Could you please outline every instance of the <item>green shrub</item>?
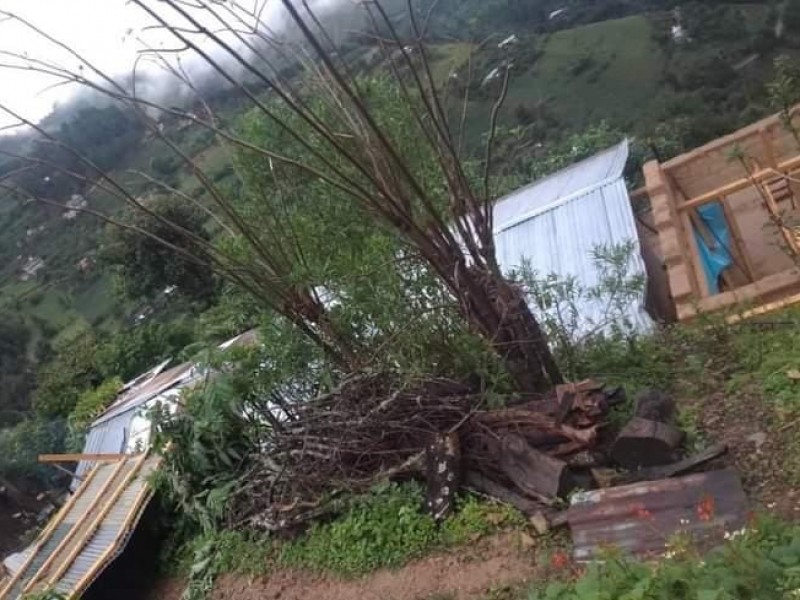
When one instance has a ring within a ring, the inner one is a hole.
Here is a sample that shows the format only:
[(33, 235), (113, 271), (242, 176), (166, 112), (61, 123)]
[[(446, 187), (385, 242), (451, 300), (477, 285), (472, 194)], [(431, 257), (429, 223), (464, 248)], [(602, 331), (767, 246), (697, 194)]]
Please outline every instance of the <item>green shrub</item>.
[(397, 567), (411, 559), (420, 556), (440, 543), (440, 533), (433, 519), (421, 512), (422, 492), (418, 484), (411, 483), (403, 485), (390, 484), (379, 488), (359, 499), (343, 517), (330, 523), (314, 525), (307, 534), (282, 547), (280, 560), (284, 565), (330, 571), (348, 575), (356, 575), (382, 567)]
[(552, 583), (545, 590), (532, 590), (528, 600), (637, 600), (654, 599), (739, 600), (787, 600), (800, 597), (800, 526), (791, 527), (775, 521), (761, 521), (752, 529), (734, 533), (723, 547), (702, 557), (692, 550), (676, 551), (677, 556), (652, 564), (633, 561), (610, 552), (603, 562), (592, 563), (582, 576), (572, 581)]
[(66, 434), (66, 422), (62, 419), (45, 420), (41, 419), (28, 419), (11, 428), (5, 429), (0, 429), (0, 474), (14, 480), (24, 479), (46, 485), (52, 484), (51, 478), (59, 475), (55, 470), (38, 462), (38, 455), (46, 453), (58, 453), (63, 451)]
[(83, 447), (86, 432), (91, 424), (105, 409), (114, 399), (124, 383), (118, 378), (112, 378), (106, 380), (97, 387), (83, 392), (79, 397), (75, 407), (68, 418), (68, 427), (67, 450), (74, 452), (80, 452)]
[(433, 550), (450, 545), (464, 544), (503, 528), (525, 525), (524, 517), (513, 509), (505, 505), (483, 502), (472, 496), (462, 497), (457, 512), (439, 526), (421, 510), (424, 498), (422, 487), (414, 482), (379, 486), (365, 496), (358, 498), (343, 516), (330, 523), (315, 525), (303, 536), (282, 546), (277, 560), (281, 565), (333, 572), (344, 575), (357, 575), (385, 567), (398, 567)]
[(212, 589), (215, 578), (220, 574), (229, 572), (247, 576), (265, 575), (274, 567), (300, 568), (315, 571), (323, 571), (346, 576), (356, 576), (381, 568), (399, 567), (413, 559), (440, 548), (469, 542), (503, 528), (525, 525), (525, 518), (513, 509), (501, 504), (483, 502), (472, 496), (462, 498), (456, 513), (439, 526), (426, 514), (421, 511), (424, 496), (422, 487), (416, 482), (381, 485), (369, 493), (353, 500), (349, 508), (338, 518), (330, 522), (317, 524), (295, 540), (281, 541), (263, 535), (234, 531), (215, 531), (196, 537), (180, 549), (172, 560), (178, 563), (181, 572), (188, 574), (189, 584), (183, 596), (184, 600), (200, 600)]

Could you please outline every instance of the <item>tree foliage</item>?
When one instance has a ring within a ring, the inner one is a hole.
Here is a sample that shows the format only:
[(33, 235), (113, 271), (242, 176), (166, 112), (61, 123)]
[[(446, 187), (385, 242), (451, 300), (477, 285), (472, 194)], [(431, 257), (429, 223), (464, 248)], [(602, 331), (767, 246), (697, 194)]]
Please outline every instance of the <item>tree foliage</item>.
[(0, 427), (7, 425), (12, 425), (17, 422), (29, 407), (29, 396), (34, 384), (34, 365), (29, 347), (31, 340), (31, 332), (22, 319), (15, 315), (7, 313), (0, 315)]
[(81, 393), (75, 406), (67, 420), (68, 428), (67, 451), (80, 453), (83, 449), (85, 435), (90, 425), (116, 397), (123, 385), (122, 380), (117, 377), (105, 380), (95, 388), (87, 390)]
[(207, 216), (196, 206), (190, 203), (165, 197), (157, 197), (147, 202), (147, 212), (139, 210), (130, 210), (124, 219), (125, 227), (109, 225), (102, 252), (103, 260), (119, 274), (126, 295), (134, 299), (152, 298), (170, 286), (175, 286), (180, 293), (199, 302), (208, 302), (216, 293), (216, 283), (212, 269), (204, 260), (198, 245), (209, 241), (210, 236), (205, 227)]

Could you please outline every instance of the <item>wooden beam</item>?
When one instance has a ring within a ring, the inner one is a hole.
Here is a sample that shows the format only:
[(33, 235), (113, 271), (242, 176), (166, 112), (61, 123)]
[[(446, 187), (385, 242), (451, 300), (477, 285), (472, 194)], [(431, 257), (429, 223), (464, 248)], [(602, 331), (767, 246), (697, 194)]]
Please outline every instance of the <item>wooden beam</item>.
[(741, 230), (730, 207), (725, 201), (719, 202), (722, 207), (734, 245), (740, 258), (743, 263), (739, 268), (743, 268), (745, 275), (751, 283), (755, 281), (755, 271), (749, 254), (746, 250)]
[(99, 462), (117, 462), (129, 456), (125, 454), (43, 454), (38, 457), (38, 463), (71, 463), (84, 461)]
[[(768, 129), (777, 126), (782, 126), (781, 115), (775, 114), (736, 131), (726, 136), (717, 139), (699, 148), (695, 149), (671, 159), (663, 164), (664, 170), (671, 170), (692, 162), (713, 151), (720, 151), (738, 142), (739, 143), (744, 139), (757, 135), (760, 129)], [(790, 112), (791, 116), (794, 117), (800, 109), (800, 105), (795, 105)]]
[[(748, 177), (745, 177), (700, 195), (692, 198), (677, 206), (679, 211), (683, 211), (703, 205), (716, 200), (723, 200), (728, 196), (739, 191), (752, 187), (754, 183), (759, 183), (765, 179), (774, 178), (776, 174), (776, 169), (769, 168), (767, 169), (762, 169)], [(782, 172), (788, 172), (800, 168), (800, 155), (789, 160), (779, 164), (777, 171)]]
[(631, 201), (637, 200), (646, 197), (648, 197), (650, 192), (649, 188), (645, 185), (634, 190), (629, 193), (629, 197)]
[(795, 294), (777, 301), (767, 303), (746, 311), (728, 316), (726, 320), (727, 324), (735, 324), (739, 322), (753, 317), (762, 315), (782, 309), (795, 304), (800, 303), (800, 294)]

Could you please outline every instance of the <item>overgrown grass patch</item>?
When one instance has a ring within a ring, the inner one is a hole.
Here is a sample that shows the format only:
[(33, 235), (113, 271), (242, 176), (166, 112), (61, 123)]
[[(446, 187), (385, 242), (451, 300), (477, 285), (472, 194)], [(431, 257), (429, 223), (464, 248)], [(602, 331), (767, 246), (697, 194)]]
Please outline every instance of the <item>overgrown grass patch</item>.
[(274, 568), (296, 568), (348, 577), (358, 576), (382, 568), (396, 568), (434, 551), (475, 541), (481, 537), (504, 529), (525, 527), (526, 521), (521, 514), (506, 505), (482, 501), (467, 495), (461, 501), (458, 511), (439, 526), (421, 510), (424, 496), (422, 487), (413, 481), (401, 484), (387, 484), (353, 500), (351, 506), (339, 517), (327, 523), (318, 523), (294, 540), (282, 541), (264, 535), (233, 531), (223, 531), (197, 537), (181, 549), (178, 557), (181, 571), (189, 576), (190, 584), (186, 598), (202, 598), (220, 573), (234, 573), (247, 576), (265, 575)]
[(464, 497), (457, 512), (439, 526), (421, 508), (424, 495), (421, 486), (413, 481), (402, 484), (387, 484), (356, 500), (351, 508), (341, 517), (331, 522), (314, 525), (304, 536), (280, 546), (276, 562), (281, 566), (296, 567), (348, 576), (356, 576), (381, 568), (397, 568), (436, 549), (470, 542), (503, 528), (525, 525), (524, 517), (505, 505), (483, 502), (473, 497)]

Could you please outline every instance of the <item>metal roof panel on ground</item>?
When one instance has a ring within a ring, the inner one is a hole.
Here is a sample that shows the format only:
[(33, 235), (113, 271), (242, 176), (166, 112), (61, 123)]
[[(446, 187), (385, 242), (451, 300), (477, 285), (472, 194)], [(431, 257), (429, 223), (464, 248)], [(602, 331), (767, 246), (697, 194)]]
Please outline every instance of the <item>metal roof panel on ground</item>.
[(566, 516), (571, 530), (574, 546), (574, 556), (577, 561), (587, 561), (601, 556), (606, 549), (615, 548), (629, 553), (643, 555), (664, 553), (671, 537), (680, 530), (690, 533), (695, 540), (712, 539), (725, 531), (733, 531), (746, 524), (747, 500), (738, 474), (733, 468), (660, 481), (640, 483), (576, 494)]
[[(496, 253), (498, 261), (504, 272), (519, 271), (526, 263), (539, 279), (553, 274), (561, 279), (574, 278), (582, 288), (592, 288), (602, 284), (605, 274), (593, 255), (598, 248), (633, 244), (633, 251), (626, 266), (626, 278), (646, 278), (646, 270), (642, 257), (636, 224), (623, 174), (628, 155), (628, 142), (624, 141), (618, 145), (519, 190), (498, 201), (494, 213)], [(577, 334), (604, 329), (607, 325), (609, 309), (607, 298), (577, 298), (579, 319)], [(637, 330), (649, 330), (653, 323), (644, 309), (644, 289), (623, 306), (623, 317)]]
[(0, 593), (0, 600), (18, 600), (31, 592), (53, 589), (69, 597), (79, 597), (124, 547), (152, 495), (147, 479), (157, 466), (158, 457), (129, 456), (116, 463), (101, 463), (95, 467), (85, 481), (37, 539), (25, 564)]

